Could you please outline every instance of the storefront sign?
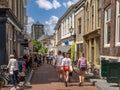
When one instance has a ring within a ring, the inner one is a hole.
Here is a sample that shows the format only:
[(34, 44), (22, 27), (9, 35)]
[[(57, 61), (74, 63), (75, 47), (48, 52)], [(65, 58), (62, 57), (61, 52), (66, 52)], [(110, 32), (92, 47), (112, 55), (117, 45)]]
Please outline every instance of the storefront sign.
[(64, 43), (65, 45), (69, 45), (69, 41), (65, 41)]
[(18, 43), (23, 43), (24, 41), (24, 36), (22, 35), (17, 35), (16, 40)]

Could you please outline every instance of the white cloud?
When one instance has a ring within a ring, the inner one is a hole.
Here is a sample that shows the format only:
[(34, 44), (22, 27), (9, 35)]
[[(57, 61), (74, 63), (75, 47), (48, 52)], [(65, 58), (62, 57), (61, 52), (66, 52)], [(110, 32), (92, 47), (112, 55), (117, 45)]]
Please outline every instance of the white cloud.
[(58, 20), (58, 17), (54, 16), (51, 16), (49, 20), (44, 23), (47, 25), (47, 29), (44, 31), (47, 32), (49, 34), (53, 34), (54, 32), (54, 27), (56, 24)]
[(65, 2), (62, 4), (66, 7), (69, 7), (74, 3), (70, 1), (66, 2)]
[(35, 24), (35, 21), (32, 17), (28, 17), (28, 21), (27, 30), (30, 34), (31, 30), (31, 26), (34, 22)]
[(28, 24), (33, 23), (36, 21), (31, 17), (28, 17)]
[(56, 9), (60, 7), (61, 5), (57, 0), (53, 0), (53, 7)]
[(49, 10), (54, 8), (55, 9), (59, 8), (61, 5), (58, 1), (59, 0), (54, 0), (51, 2), (48, 0), (36, 0), (37, 5), (38, 3), (39, 8), (46, 9), (44, 10)]
[(63, 6), (67, 8), (68, 7), (69, 7), (73, 4), (74, 4), (79, 0), (70, 0), (66, 2), (63, 2)]

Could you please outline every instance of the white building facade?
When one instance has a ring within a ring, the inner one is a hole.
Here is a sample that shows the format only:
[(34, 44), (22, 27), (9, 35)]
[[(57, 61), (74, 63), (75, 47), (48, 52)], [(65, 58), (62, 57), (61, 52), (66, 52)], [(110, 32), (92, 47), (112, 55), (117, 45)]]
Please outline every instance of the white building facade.
[(55, 27), (56, 33), (55, 31), (56, 35), (56, 44), (57, 50), (56, 48), (57, 52), (59, 49), (61, 52), (65, 52), (70, 53), (72, 56), (73, 61), (75, 58), (74, 56), (76, 55), (72, 55), (72, 53), (74, 53), (75, 47), (75, 43), (74, 45), (75, 39), (75, 28), (74, 24), (75, 20), (75, 8), (74, 10), (75, 6), (74, 4), (72, 5), (68, 8), (68, 9), (58, 21)]

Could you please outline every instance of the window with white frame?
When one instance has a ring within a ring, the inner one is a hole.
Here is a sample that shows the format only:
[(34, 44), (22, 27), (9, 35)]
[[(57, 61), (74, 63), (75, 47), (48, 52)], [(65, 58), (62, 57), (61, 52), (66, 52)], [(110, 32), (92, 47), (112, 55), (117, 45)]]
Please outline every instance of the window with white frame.
[(120, 46), (120, 0), (117, 0), (116, 3), (116, 46)]
[(110, 6), (106, 8), (105, 11), (105, 23), (104, 27), (105, 25), (104, 32), (104, 45), (105, 47), (109, 47), (110, 45), (110, 37), (111, 31), (110, 33), (111, 27), (110, 23), (111, 21), (111, 7)]
[(98, 0), (98, 27), (101, 27), (101, 0)]
[(63, 37), (65, 34), (65, 21), (63, 21), (63, 28), (64, 26), (63, 33)]

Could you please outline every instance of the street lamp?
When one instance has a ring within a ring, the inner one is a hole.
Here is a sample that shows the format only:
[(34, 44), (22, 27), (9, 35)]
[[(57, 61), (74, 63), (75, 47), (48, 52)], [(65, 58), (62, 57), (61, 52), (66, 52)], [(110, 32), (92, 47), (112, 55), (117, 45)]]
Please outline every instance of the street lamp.
[(72, 35), (73, 30), (74, 30), (72, 26), (69, 28), (70, 35), (71, 34)]

